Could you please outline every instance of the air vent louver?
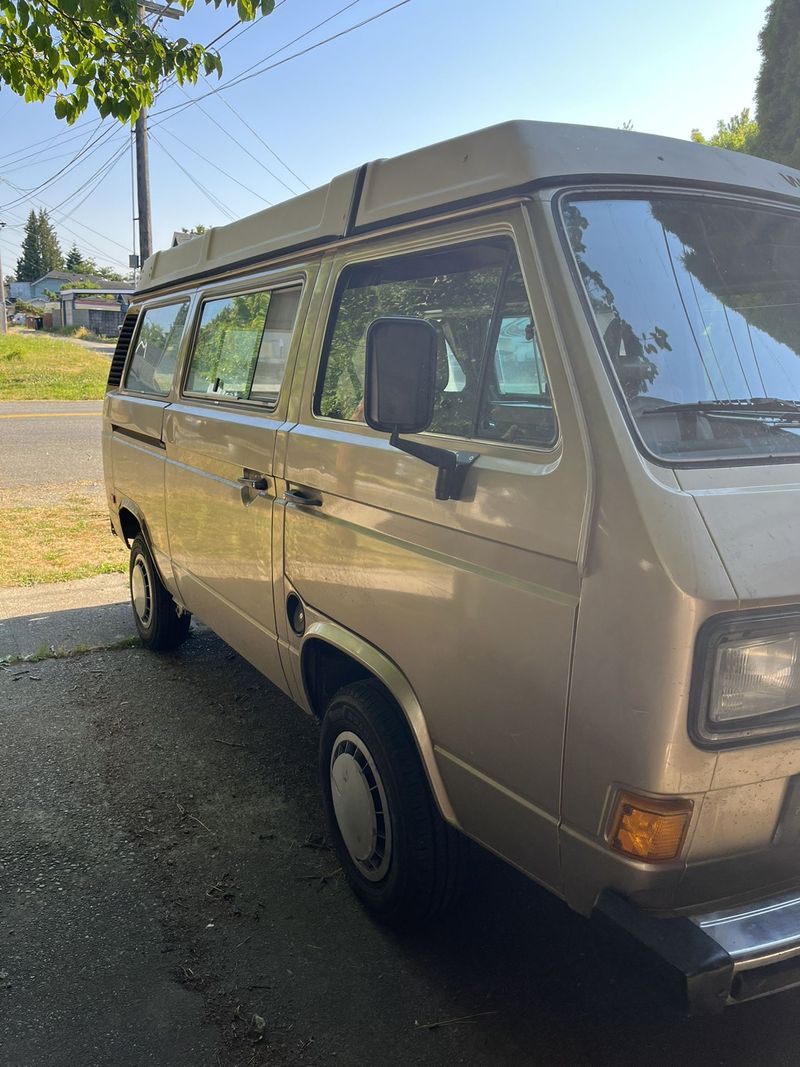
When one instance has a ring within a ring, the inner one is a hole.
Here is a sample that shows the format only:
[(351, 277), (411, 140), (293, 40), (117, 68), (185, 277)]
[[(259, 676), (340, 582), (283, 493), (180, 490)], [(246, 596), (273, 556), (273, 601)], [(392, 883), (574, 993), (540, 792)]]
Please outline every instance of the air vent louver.
[(121, 382), (129, 347), (136, 323), (137, 311), (131, 311), (126, 316), (122, 325), (111, 364), (107, 385), (107, 392), (118, 388)]

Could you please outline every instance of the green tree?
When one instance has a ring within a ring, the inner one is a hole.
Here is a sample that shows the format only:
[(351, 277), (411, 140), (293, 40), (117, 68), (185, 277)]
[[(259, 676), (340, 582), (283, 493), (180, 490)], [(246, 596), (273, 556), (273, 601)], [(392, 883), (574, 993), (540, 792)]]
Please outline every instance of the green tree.
[(53, 270), (63, 269), (64, 259), (57, 236), (46, 211), (42, 208), (37, 217), (44, 269), (44, 273)]
[(16, 274), (19, 282), (34, 282), (46, 272), (43, 268), (43, 262), (38, 220), (35, 212), (31, 210), (26, 223), (21, 254), (16, 265)]
[(87, 274), (115, 282), (121, 282), (125, 280), (119, 272), (108, 266), (99, 265), (92, 258), (86, 257), (82, 254), (74, 242), (65, 260), (65, 269), (80, 274)]
[[(43, 101), (53, 93), (55, 115), (72, 124), (92, 101), (102, 117), (112, 116), (123, 122), (134, 121), (142, 107), (150, 106), (161, 79), (174, 75), (179, 84), (196, 81), (201, 72), (221, 74), (222, 67), (219, 53), (181, 37), (173, 41), (160, 32), (158, 22), (151, 26), (139, 21), (134, 0), (48, 0), (42, 3), (31, 0), (0, 0), (0, 81), (27, 101)], [(272, 12), (275, 0), (204, 0), (218, 8), (235, 6), (240, 20), (247, 21)], [(175, 0), (174, 7), (188, 11), (194, 0)]]
[(759, 39), (762, 62), (756, 88), (757, 115), (760, 129), (759, 154), (791, 166), (800, 167), (800, 94), (797, 89), (800, 82), (800, 6), (796, 0), (771, 0)]
[(83, 272), (82, 264), (84, 257), (74, 242), (65, 259), (65, 269), (74, 272)]
[(751, 118), (749, 108), (744, 108), (738, 115), (734, 115), (726, 122), (722, 120), (718, 120), (716, 133), (707, 139), (698, 129), (693, 129), (691, 135), (692, 140), (705, 145), (724, 148), (749, 154), (759, 154), (759, 141), (760, 135), (759, 124), (755, 119)]

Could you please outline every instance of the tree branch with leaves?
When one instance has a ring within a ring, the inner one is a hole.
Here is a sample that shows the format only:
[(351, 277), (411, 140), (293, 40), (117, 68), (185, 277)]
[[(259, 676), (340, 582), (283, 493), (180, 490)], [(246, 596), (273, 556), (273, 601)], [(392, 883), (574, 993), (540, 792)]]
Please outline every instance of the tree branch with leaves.
[[(221, 75), (222, 66), (219, 54), (211, 48), (180, 38), (173, 40), (141, 20), (134, 0), (0, 0), (0, 82), (27, 101), (43, 101), (53, 95), (55, 115), (72, 124), (92, 102), (102, 117), (111, 116), (123, 122), (134, 122), (142, 108), (150, 106), (164, 78), (174, 77), (179, 84), (196, 82), (201, 73)], [(241, 22), (272, 12), (275, 0), (204, 0), (215, 7), (234, 7)], [(187, 11), (193, 6), (193, 0), (174, 0), (173, 7)]]

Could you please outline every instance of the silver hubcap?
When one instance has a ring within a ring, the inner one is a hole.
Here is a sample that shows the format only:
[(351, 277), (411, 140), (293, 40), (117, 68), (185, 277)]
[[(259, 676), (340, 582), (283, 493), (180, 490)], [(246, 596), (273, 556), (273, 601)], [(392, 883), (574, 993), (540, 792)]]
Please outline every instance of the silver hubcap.
[(152, 598), (150, 577), (144, 561), (140, 555), (136, 560), (132, 569), (130, 578), (131, 598), (134, 610), (141, 624), (147, 626), (150, 621), (152, 609)]
[(386, 875), (391, 857), (391, 821), (382, 780), (372, 756), (361, 738), (350, 732), (343, 732), (337, 739), (331, 755), (330, 775), (333, 806), (338, 826), (347, 851), (362, 875), (371, 881), (378, 881)]

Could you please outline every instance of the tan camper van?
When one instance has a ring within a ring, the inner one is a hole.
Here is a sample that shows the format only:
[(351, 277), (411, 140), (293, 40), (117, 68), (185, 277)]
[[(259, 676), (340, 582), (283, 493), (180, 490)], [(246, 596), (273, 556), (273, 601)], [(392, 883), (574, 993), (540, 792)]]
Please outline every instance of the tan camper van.
[(514, 121), (344, 174), (329, 185), (149, 258), (113, 360), (104, 409), (104, 460), (112, 528), (130, 545), (130, 594), (141, 640), (156, 651), (179, 645), (194, 613), (321, 723), (320, 772), (331, 837), (354, 892), (383, 921), (405, 924), (434, 916), (456, 892), (467, 836), (505, 859), (585, 914), (608, 923), (685, 990), (694, 1011), (710, 1010), (800, 984), (800, 173), (743, 155), (631, 132)]

